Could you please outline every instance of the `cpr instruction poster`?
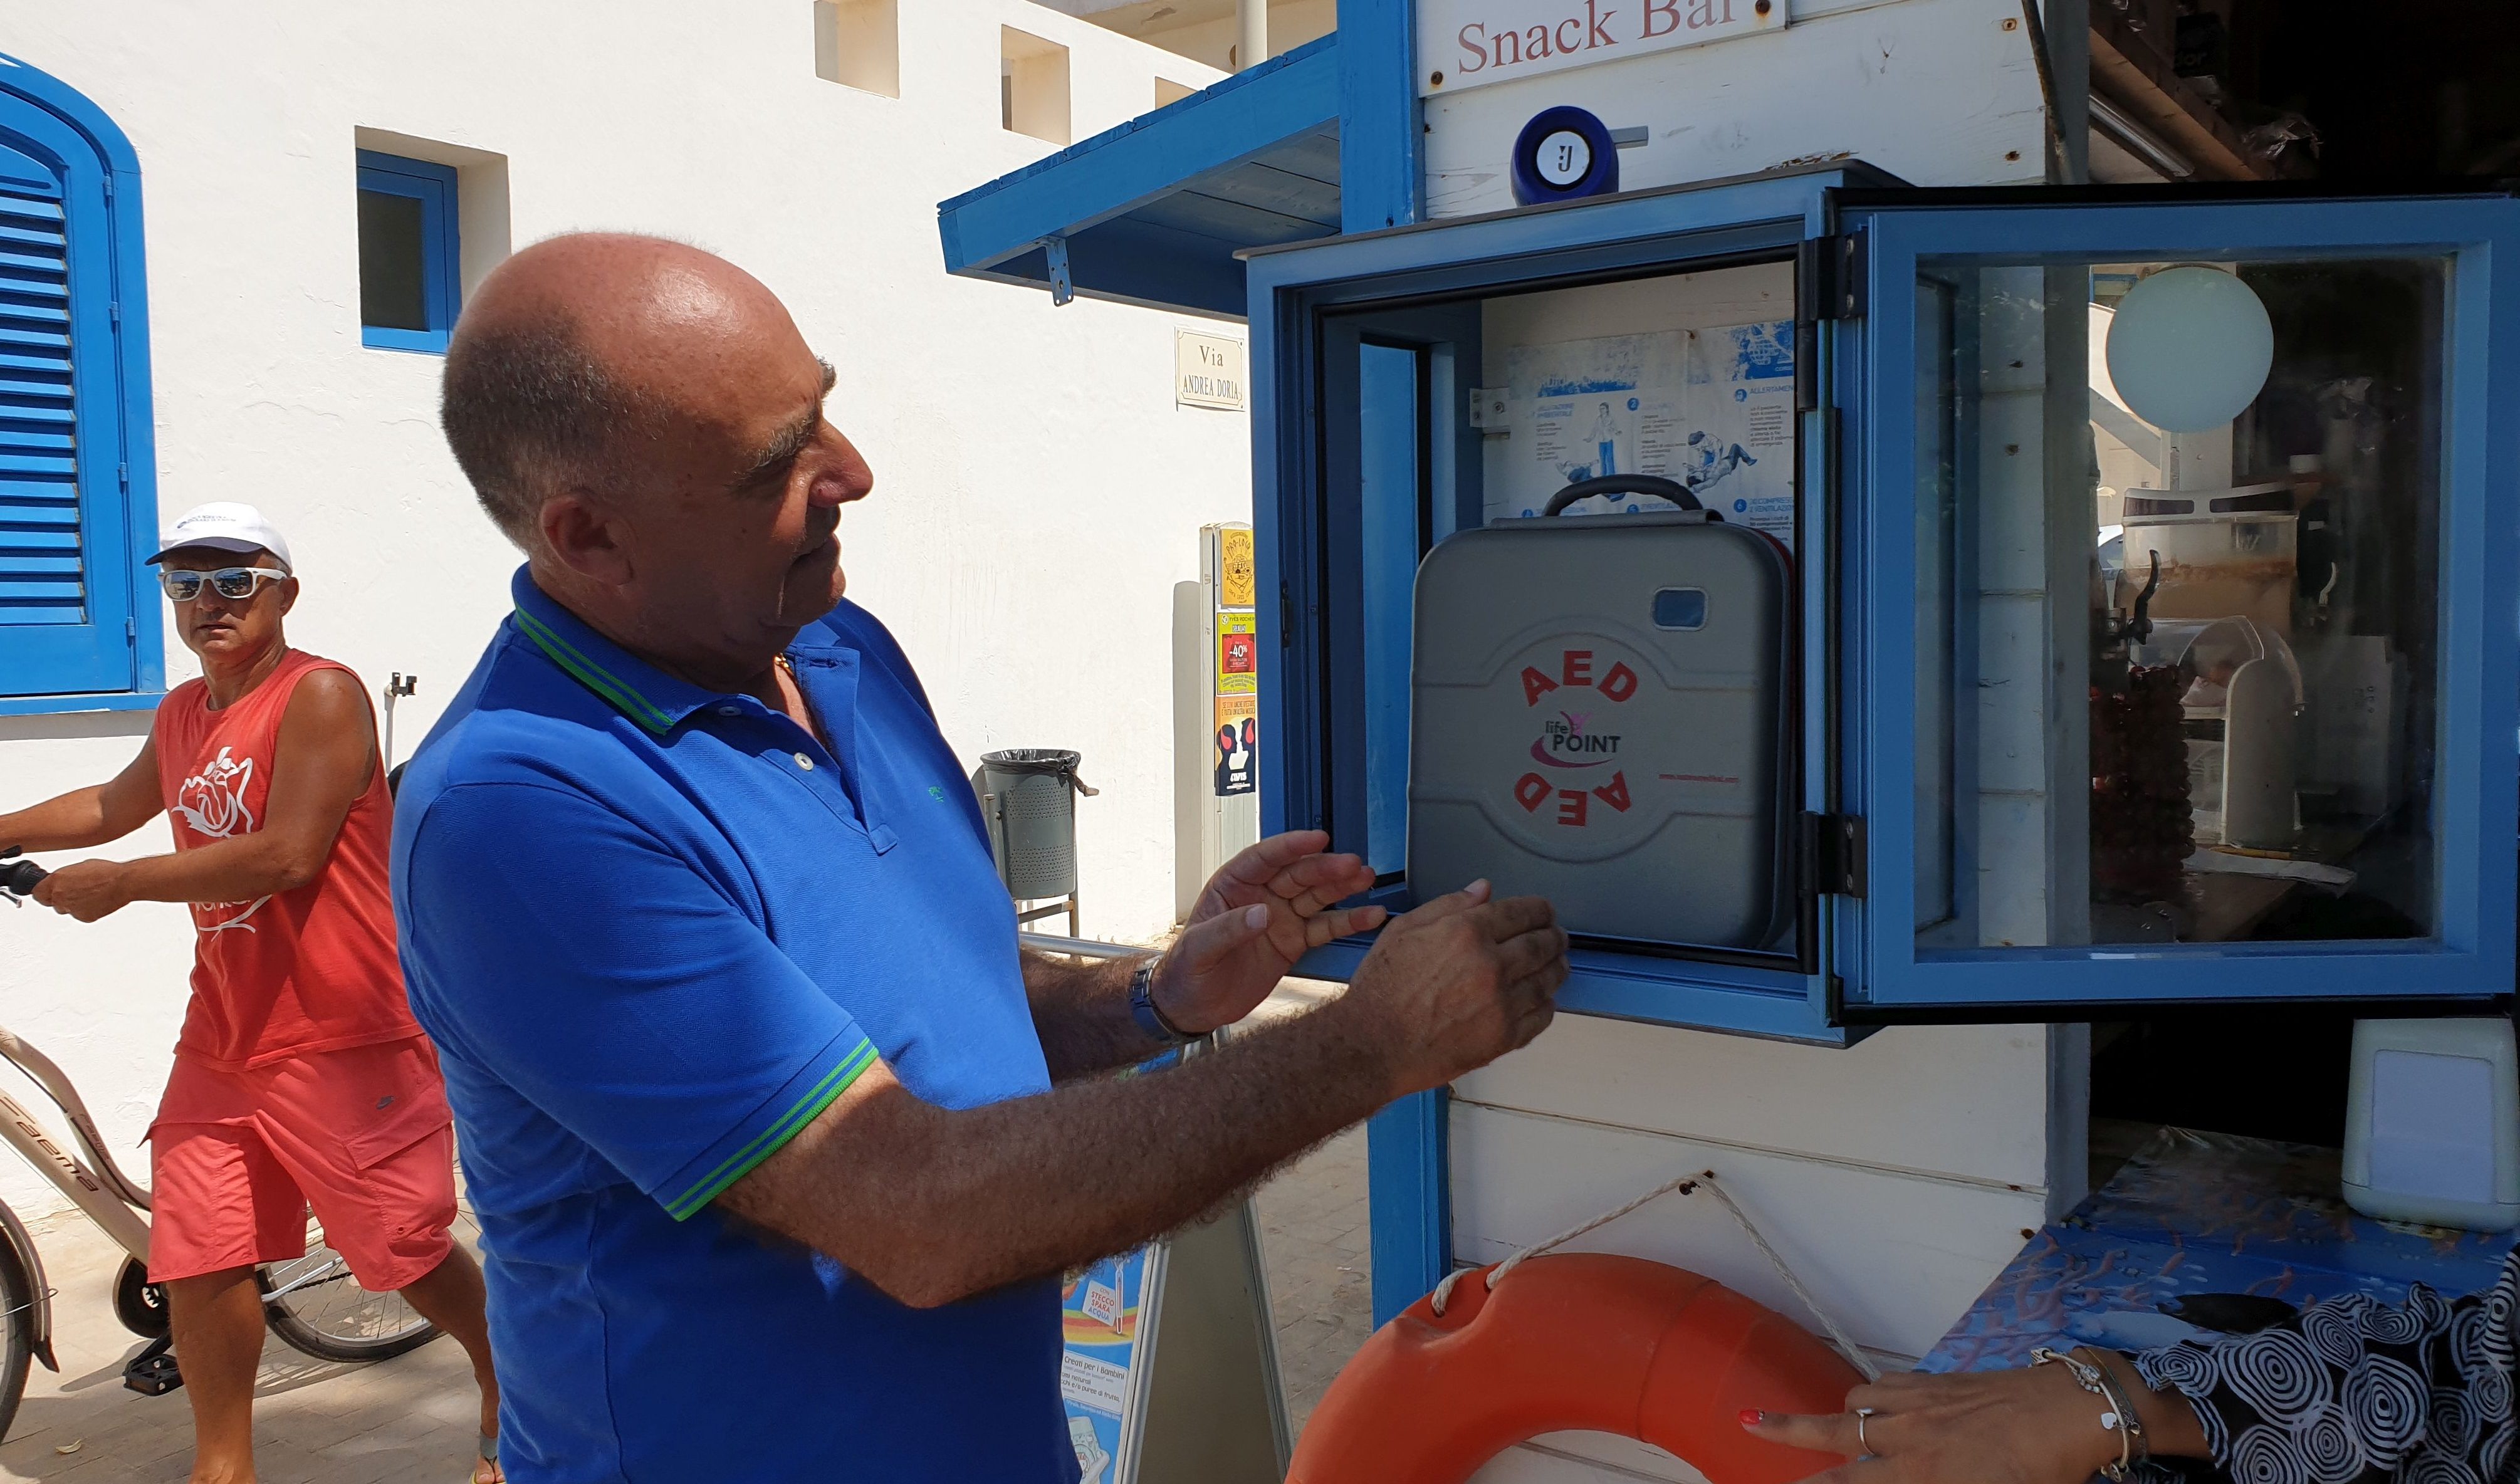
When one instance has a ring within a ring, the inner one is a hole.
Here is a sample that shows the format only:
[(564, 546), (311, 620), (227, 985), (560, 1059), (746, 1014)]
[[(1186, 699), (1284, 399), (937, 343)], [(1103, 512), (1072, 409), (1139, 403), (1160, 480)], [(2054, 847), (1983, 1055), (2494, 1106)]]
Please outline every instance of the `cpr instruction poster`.
[[(1794, 373), (1792, 322), (1766, 322), (1520, 346), (1508, 351), (1508, 409), (1503, 471), (1490, 454), (1487, 518), (1538, 515), (1557, 489), (1579, 480), (1612, 474), (1650, 474), (1681, 481), (1709, 509), (1792, 544), (1794, 520)], [(1643, 507), (1650, 501), (1598, 497), (1573, 508), (1578, 514)]]
[(1123, 1419), (1129, 1411), (1148, 1248), (1103, 1260), (1068, 1277), (1063, 1285), (1062, 1316), (1065, 1350), (1062, 1363), (1061, 1393), (1084, 1484), (1115, 1484), (1114, 1462), (1121, 1455)]

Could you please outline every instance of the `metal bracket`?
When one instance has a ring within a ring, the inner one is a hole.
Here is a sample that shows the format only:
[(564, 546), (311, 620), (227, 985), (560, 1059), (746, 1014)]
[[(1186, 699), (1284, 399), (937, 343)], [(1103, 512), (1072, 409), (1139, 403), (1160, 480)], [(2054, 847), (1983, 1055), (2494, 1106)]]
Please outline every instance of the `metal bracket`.
[(1861, 899), (1866, 895), (1866, 822), (1858, 816), (1806, 812), (1799, 816), (1804, 878), (1808, 892)]
[(1062, 306), (1074, 300), (1074, 293), (1067, 244), (1065, 238), (1054, 236), (1042, 240), (1050, 281), (1054, 306)]
[(1797, 253), (1798, 308), (1804, 318), (1816, 321), (1857, 319), (1866, 315), (1866, 239), (1863, 233), (1843, 232), (1804, 241)]
[(1487, 436), (1509, 436), (1508, 392), (1506, 388), (1472, 387), (1469, 392), (1468, 426)]
[(1819, 326), (1821, 322), (1861, 318), (1865, 312), (1863, 235), (1839, 233), (1803, 241), (1797, 248), (1794, 362), (1797, 412), (1815, 411), (1823, 405), (1819, 361)]

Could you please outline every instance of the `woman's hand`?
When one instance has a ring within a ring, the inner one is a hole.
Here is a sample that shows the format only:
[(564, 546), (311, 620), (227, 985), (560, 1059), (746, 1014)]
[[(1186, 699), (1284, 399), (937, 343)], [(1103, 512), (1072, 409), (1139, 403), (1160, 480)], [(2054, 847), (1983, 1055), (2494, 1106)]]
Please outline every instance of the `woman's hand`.
[[(1787, 1446), (1845, 1456), (1854, 1462), (1816, 1476), (1808, 1484), (2083, 1484), (2122, 1456), (2121, 1433), (2099, 1425), (2106, 1402), (2082, 1388), (2065, 1366), (2052, 1365), (2012, 1371), (1952, 1374), (1899, 1373), (1851, 1391), (1845, 1413), (1822, 1416), (1744, 1414), (1743, 1424), (1752, 1434)], [(2157, 1395), (2142, 1387), (2126, 1364), (2108, 1356), (2111, 1371), (2138, 1410), (2152, 1454), (2168, 1457), (2202, 1457), (2204, 1439), (2191, 1408), (2182, 1397)], [(1859, 1420), (1854, 1410), (1865, 1408), (1872, 1414)]]

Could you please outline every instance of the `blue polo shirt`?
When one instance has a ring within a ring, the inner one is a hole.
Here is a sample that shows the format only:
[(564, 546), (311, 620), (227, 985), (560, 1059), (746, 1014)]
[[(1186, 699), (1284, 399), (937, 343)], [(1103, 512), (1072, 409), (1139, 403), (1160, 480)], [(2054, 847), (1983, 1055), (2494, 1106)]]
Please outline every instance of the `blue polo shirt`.
[(393, 857), (394, 904), (411, 1005), (440, 1050), (482, 1244), (503, 1399), (503, 1462), (516, 1484), (625, 1480), (1073, 1482), (1078, 1472), (1058, 1391), (1062, 1341), (1055, 1278), (925, 1311), (905, 1308), (826, 1257), (731, 1217), (711, 1201), (818, 1114), (879, 1056), (917, 1096), (956, 1109), (1046, 1091), (1050, 1083), (1020, 979), (1014, 922), (972, 793), (902, 652), (878, 622), (848, 603), (801, 632), (788, 656), (831, 746), (751, 697), (711, 693), (658, 672), (579, 622), (518, 572), (512, 614), (407, 771), (398, 801)]

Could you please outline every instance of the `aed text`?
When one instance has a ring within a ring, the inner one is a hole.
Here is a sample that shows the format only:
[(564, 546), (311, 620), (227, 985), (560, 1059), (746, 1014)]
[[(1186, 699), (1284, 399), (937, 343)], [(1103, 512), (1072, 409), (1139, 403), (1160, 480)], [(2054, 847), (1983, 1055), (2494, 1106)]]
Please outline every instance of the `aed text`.
[(1588, 790), (1560, 788), (1539, 774), (1527, 773), (1515, 783), (1514, 798), (1527, 812), (1536, 813), (1553, 797), (1556, 805), (1555, 822), (1561, 826), (1584, 828), (1591, 822), (1591, 805), (1596, 798), (1619, 814), (1630, 810), (1633, 801), (1622, 771), (1614, 774), (1608, 783)]
[(1520, 677), (1526, 696), (1526, 705), (1537, 705), (1543, 697), (1562, 687), (1591, 687), (1612, 702), (1623, 702), (1636, 693), (1640, 681), (1636, 672), (1624, 662), (1617, 662), (1597, 681), (1594, 674), (1594, 652), (1569, 650), (1562, 652), (1558, 673), (1553, 677), (1534, 666), (1525, 666)]

